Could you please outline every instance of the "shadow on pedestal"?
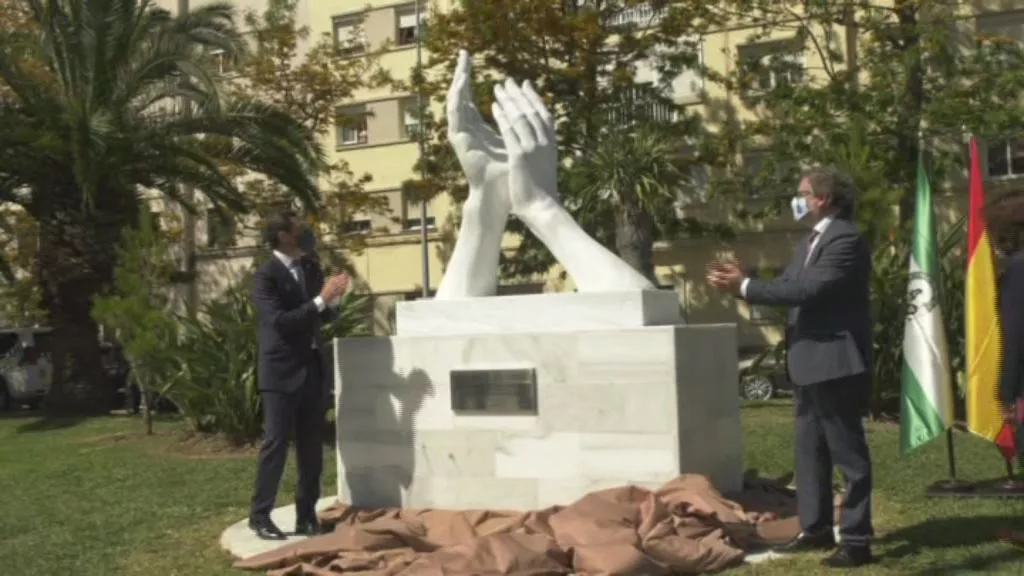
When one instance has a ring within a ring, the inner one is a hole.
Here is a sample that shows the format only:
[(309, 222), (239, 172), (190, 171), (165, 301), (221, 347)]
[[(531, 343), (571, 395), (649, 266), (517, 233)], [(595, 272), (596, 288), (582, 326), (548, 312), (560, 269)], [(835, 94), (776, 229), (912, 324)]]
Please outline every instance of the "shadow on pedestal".
[[(343, 360), (335, 380), (341, 382), (337, 403), (337, 432), (336, 447), (338, 456), (339, 476), (344, 476), (346, 492), (338, 495), (338, 499), (358, 508), (386, 508), (403, 507), (403, 495), (412, 485), (415, 469), (415, 450), (416, 442), (415, 419), (426, 397), (435, 395), (433, 383), (425, 371), (414, 369), (404, 376), (395, 370), (393, 349), (388, 338), (373, 338), (365, 341), (388, 342), (386, 346), (366, 346), (368, 358), (364, 358), (358, 374), (346, 372)], [(380, 443), (380, 450), (368, 449), (374, 444)], [(365, 425), (351, 426), (355, 421)]]

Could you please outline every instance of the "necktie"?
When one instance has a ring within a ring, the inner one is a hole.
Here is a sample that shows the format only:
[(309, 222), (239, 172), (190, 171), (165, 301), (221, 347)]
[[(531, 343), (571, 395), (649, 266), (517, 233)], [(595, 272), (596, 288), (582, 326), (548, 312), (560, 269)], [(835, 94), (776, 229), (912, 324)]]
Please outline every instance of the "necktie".
[(300, 286), (302, 290), (304, 297), (308, 297), (308, 292), (303, 272), (301, 265), (299, 261), (296, 261), (291, 264), (291, 268), (293, 275)]
[[(295, 261), (290, 265), (290, 269), (294, 277), (300, 286), (304, 299), (308, 299), (309, 295), (302, 267), (300, 261)], [(312, 349), (317, 349), (317, 345), (315, 337), (311, 345)]]
[(812, 230), (808, 238), (807, 242), (807, 246), (805, 260), (804, 264), (806, 265), (809, 261), (813, 249), (815, 245), (815, 240), (818, 238), (819, 234), (817, 230)]

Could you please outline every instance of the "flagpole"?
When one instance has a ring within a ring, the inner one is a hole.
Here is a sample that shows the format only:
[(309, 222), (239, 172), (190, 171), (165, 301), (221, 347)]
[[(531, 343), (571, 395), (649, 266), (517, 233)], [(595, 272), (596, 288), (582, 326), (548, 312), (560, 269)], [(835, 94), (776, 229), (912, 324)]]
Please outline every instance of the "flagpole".
[(949, 472), (949, 484), (958, 484), (955, 457), (953, 432), (953, 428), (951, 427), (946, 430), (946, 436), (947, 452)]

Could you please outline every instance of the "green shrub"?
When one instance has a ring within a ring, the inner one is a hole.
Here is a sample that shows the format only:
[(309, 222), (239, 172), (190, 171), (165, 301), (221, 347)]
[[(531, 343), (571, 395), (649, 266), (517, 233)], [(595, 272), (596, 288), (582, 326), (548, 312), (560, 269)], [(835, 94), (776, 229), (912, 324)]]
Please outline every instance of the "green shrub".
[(126, 230), (118, 250), (118, 263), (114, 275), (114, 282), (109, 291), (94, 298), (91, 313), (97, 323), (113, 331), (131, 367), (130, 376), (143, 394), (143, 417), (147, 434), (153, 434), (152, 411), (155, 397), (166, 394), (175, 383), (170, 376), (174, 368), (174, 360), (166, 351), (173, 349), (178, 336), (178, 325), (170, 307), (169, 289), (174, 269), (169, 243), (159, 232), (151, 215), (144, 211), (141, 215), (137, 227)]

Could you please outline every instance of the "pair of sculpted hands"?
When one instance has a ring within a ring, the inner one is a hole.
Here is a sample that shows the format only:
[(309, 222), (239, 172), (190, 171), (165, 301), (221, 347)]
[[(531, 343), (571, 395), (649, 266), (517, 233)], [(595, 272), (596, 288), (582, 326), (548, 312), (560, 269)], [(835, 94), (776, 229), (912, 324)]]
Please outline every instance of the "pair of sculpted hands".
[(580, 292), (604, 292), (654, 289), (651, 283), (583, 231), (559, 202), (557, 186), (558, 154), (554, 118), (528, 81), (520, 85), (511, 80), (496, 86), (492, 112), (498, 128), (497, 132), (484, 121), (473, 100), (470, 55), (461, 50), (447, 99), (448, 137), (467, 179), (470, 194), (462, 207), (462, 220), (457, 240), (435, 298), (445, 300), (490, 296), (496, 293), (502, 239), (508, 216), (512, 214), (522, 221), (547, 248), (573, 279)]
[(492, 109), (500, 134), (485, 123), (474, 103), (472, 89), (472, 62), (467, 52), (461, 51), (447, 100), (448, 136), (466, 176), (470, 192), (463, 210), (478, 214), (486, 221), (481, 224), (503, 229), (509, 213), (524, 219), (533, 211), (552, 207), (557, 204), (557, 176), (558, 160), (554, 118), (528, 81), (520, 86), (510, 79), (494, 88), (495, 100)]

